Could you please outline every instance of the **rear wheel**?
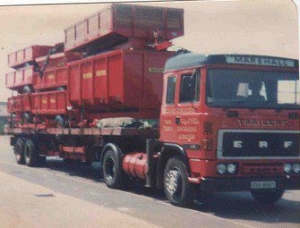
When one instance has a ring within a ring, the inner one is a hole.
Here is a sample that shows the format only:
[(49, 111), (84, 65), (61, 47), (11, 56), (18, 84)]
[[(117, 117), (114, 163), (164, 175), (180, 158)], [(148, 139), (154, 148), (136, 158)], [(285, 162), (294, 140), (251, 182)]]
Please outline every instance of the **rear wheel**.
[(262, 204), (272, 204), (280, 200), (282, 197), (284, 193), (284, 190), (280, 189), (279, 190), (271, 191), (265, 191), (261, 192), (257, 191), (251, 191), (251, 194), (255, 200)]
[(38, 162), (38, 156), (35, 145), (32, 139), (27, 139), (25, 145), (24, 154), (25, 160), (25, 164), (30, 167), (33, 167), (37, 166)]
[(103, 174), (106, 185), (110, 188), (120, 188), (121, 186), (121, 170), (119, 158), (117, 157), (115, 152), (112, 150), (108, 150), (104, 156), (103, 163)]
[(24, 139), (20, 138), (18, 138), (15, 144), (14, 148), (14, 152), (16, 160), (18, 164), (25, 164), (24, 149), (24, 143), (25, 145)]
[(164, 186), (165, 194), (170, 203), (174, 205), (184, 207), (188, 207), (192, 206), (194, 198), (194, 194), (193, 187), (189, 182), (188, 180), (188, 176), (185, 164), (181, 161), (179, 157), (173, 157), (168, 160), (165, 170), (164, 175)]

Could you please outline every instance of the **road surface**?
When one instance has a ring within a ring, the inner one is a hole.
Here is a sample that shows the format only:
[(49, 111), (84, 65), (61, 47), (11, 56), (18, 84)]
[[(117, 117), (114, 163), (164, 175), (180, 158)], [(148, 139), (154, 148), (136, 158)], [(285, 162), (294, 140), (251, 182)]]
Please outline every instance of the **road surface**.
[[(231, 228), (238, 227), (257, 228), (272, 228), (277, 227), (300, 228), (300, 191), (287, 191), (282, 199), (276, 205), (261, 205), (254, 201), (249, 193), (231, 193), (213, 194), (205, 198), (203, 202), (196, 202), (193, 208), (189, 209), (176, 207), (169, 204), (162, 193), (152, 191), (141, 186), (137, 186), (130, 190), (124, 191), (108, 189), (103, 181), (100, 166), (96, 161), (91, 167), (80, 164), (66, 165), (61, 159), (55, 158), (48, 159), (45, 167), (31, 168), (16, 163), (12, 149), (9, 145), (9, 136), (0, 136), (0, 194), (5, 194), (0, 197), (0, 226), (5, 216), (12, 215), (11, 211), (17, 211), (27, 218), (27, 223), (29, 217), (36, 218), (40, 216), (42, 210), (47, 210), (42, 221), (50, 227), (143, 227), (185, 227), (203, 227), (207, 228), (214, 227)], [(15, 204), (8, 206), (9, 202), (7, 195), (11, 197), (12, 202), (19, 200), (21, 204)], [(72, 222), (58, 223), (59, 220)], [(22, 190), (27, 194), (22, 197)], [(31, 219), (31, 224), (38, 220)], [(19, 227), (14, 224), (8, 227)], [(35, 227), (41, 227), (38, 222)], [(22, 209), (20, 205), (24, 207), (29, 210)], [(58, 213), (59, 209), (63, 213)]]

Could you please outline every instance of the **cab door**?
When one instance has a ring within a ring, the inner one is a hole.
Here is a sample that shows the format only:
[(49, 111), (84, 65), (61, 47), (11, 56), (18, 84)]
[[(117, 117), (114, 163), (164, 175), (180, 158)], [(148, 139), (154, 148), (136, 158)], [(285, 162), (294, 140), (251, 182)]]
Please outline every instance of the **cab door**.
[(177, 110), (175, 118), (176, 129), (177, 135), (177, 143), (187, 149), (200, 150), (200, 128), (199, 130), (200, 124), (199, 112), (200, 102), (200, 73), (199, 69), (195, 69), (191, 71), (184, 72), (179, 75), (179, 80), (178, 97)]
[(163, 103), (161, 111), (161, 119), (160, 123), (161, 129), (161, 134), (160, 139), (165, 142), (170, 142), (187, 146), (194, 144), (199, 144), (199, 116), (197, 115), (198, 111), (200, 96), (200, 71), (195, 69), (191, 70), (187, 70), (167, 75), (163, 78), (165, 79)]
[(176, 96), (178, 89), (178, 83), (177, 81), (178, 75), (174, 73), (170, 73), (172, 74), (165, 75), (164, 78), (164, 85), (163, 96), (161, 112), (160, 119), (160, 140), (166, 142), (175, 142), (177, 138), (176, 129), (175, 131), (176, 126), (175, 121), (176, 112), (178, 100), (178, 96)]

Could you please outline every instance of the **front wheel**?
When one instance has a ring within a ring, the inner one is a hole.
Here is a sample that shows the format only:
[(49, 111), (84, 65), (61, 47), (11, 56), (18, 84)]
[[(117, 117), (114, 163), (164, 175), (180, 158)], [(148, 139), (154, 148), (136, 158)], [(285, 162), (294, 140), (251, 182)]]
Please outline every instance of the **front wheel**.
[(251, 191), (251, 194), (255, 200), (262, 204), (272, 204), (280, 200), (282, 197), (284, 193), (284, 190), (280, 189), (279, 190), (271, 191), (261, 191), (263, 192), (257, 191)]
[(188, 178), (188, 176), (185, 164), (181, 161), (179, 157), (173, 157), (168, 160), (165, 170), (164, 175), (164, 188), (165, 194), (170, 203), (174, 205), (184, 207), (191, 207), (194, 199), (194, 195), (193, 186), (189, 183)]

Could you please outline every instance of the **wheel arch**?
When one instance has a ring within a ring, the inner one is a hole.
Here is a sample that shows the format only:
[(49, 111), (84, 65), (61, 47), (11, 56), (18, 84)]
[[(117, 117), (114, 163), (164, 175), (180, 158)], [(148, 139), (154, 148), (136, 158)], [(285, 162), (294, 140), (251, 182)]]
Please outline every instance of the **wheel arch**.
[(181, 161), (185, 164), (187, 171), (188, 176), (190, 176), (190, 167), (188, 157), (183, 147), (177, 144), (169, 143), (164, 143), (163, 146), (160, 157), (159, 158), (157, 168), (157, 188), (162, 189), (163, 187), (163, 182), (164, 170), (166, 166), (167, 162), (170, 158), (175, 156), (179, 156)]

